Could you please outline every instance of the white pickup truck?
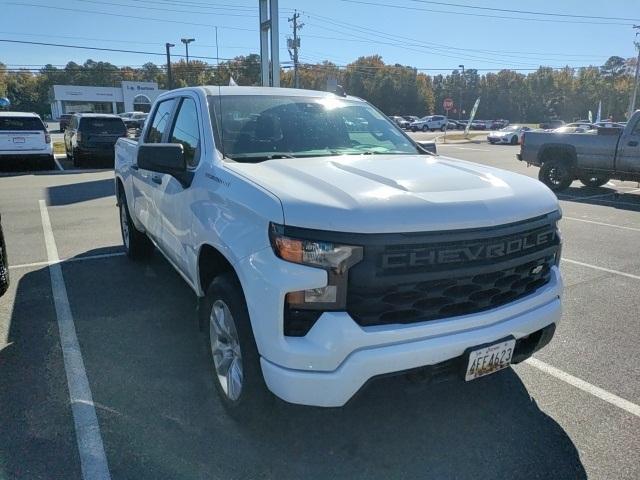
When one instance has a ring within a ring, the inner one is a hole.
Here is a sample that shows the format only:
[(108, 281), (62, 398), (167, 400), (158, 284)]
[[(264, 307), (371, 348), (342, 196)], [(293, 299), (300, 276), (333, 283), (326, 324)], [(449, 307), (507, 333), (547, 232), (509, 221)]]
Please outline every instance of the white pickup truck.
[[(116, 148), (115, 182), (124, 244), (130, 258), (142, 258), (157, 247), (199, 297), (200, 327), (207, 331), (212, 359), (212, 377), (227, 409), (240, 415), (255, 411), (274, 394), (287, 402), (319, 406), (342, 406), (370, 380), (381, 375), (412, 372), (429, 379), (456, 378), (469, 381), (522, 361), (550, 341), (561, 316), (560, 236), (556, 227), (561, 214), (555, 195), (540, 182), (517, 174), (427, 153), (374, 107), (361, 99), (314, 91), (255, 87), (200, 87), (174, 90), (158, 97), (139, 140), (119, 139)], [(367, 128), (349, 129), (359, 121)]]

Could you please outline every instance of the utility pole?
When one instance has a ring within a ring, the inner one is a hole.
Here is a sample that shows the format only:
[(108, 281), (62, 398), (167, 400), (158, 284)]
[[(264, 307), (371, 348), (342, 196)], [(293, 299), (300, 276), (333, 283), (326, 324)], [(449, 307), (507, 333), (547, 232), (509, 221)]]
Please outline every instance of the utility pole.
[(166, 43), (165, 45), (166, 49), (167, 65), (167, 82), (168, 90), (172, 90), (173, 86), (172, 72), (171, 65), (170, 48), (175, 47), (175, 45), (170, 43)]
[[(461, 119), (462, 109), (462, 105), (463, 87), (461, 84), (459, 99), (458, 111), (459, 115), (459, 120)], [(466, 85), (465, 70), (465, 66), (461, 64), (461, 65), (458, 66), (462, 69), (462, 80)]]
[(181, 41), (184, 45), (185, 43), (186, 53), (186, 60), (187, 66), (189, 63), (189, 44), (195, 41), (195, 39), (191, 38), (182, 38)]
[(280, 82), (279, 38), (279, 24), (278, 20), (279, 16), (278, 0), (258, 0), (259, 5), (260, 37), (261, 71), (262, 86), (280, 87)]
[(299, 23), (298, 20), (300, 18), (300, 14), (295, 9), (293, 17), (288, 19), (288, 21), (293, 23), (293, 39), (289, 38), (287, 42), (290, 56), (292, 58), (294, 65), (294, 87), (299, 89), (299, 77), (298, 73), (299, 57), (298, 55), (300, 46), (300, 39), (298, 36), (298, 32), (304, 25), (303, 23)]
[[(638, 85), (640, 74), (640, 42), (636, 41), (634, 43), (638, 51), (637, 61), (636, 66), (634, 80), (634, 86), (630, 101), (628, 113), (628, 118), (629, 120), (634, 111), (635, 107), (638, 89)], [(634, 25), (633, 28), (639, 30), (636, 34), (636, 38), (640, 34), (640, 25)]]

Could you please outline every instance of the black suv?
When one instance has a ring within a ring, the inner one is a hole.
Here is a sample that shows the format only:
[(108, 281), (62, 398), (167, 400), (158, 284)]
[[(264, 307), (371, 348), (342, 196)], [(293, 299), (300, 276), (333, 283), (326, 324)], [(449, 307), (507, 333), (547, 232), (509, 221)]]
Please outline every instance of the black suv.
[(118, 138), (127, 136), (127, 130), (122, 118), (116, 115), (106, 114), (88, 114), (76, 114), (72, 117), (64, 135), (65, 149), (67, 158), (73, 161), (74, 167), (87, 166), (91, 163), (93, 167), (98, 163), (108, 163), (108, 167), (114, 165), (114, 148)]

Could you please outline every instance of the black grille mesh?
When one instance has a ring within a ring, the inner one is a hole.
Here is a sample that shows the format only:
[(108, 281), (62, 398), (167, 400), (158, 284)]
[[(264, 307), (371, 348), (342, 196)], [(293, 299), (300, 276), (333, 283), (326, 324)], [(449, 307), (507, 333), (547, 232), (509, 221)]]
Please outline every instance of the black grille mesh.
[(497, 307), (532, 293), (550, 280), (551, 270), (556, 258), (552, 255), (533, 260), (510, 268), (486, 272), (470, 276), (453, 277), (419, 282), (403, 283), (393, 286), (386, 286), (378, 289), (370, 287), (359, 289), (354, 285), (350, 286), (348, 297), (348, 312), (360, 325), (365, 326), (398, 323), (411, 323), (473, 313)]

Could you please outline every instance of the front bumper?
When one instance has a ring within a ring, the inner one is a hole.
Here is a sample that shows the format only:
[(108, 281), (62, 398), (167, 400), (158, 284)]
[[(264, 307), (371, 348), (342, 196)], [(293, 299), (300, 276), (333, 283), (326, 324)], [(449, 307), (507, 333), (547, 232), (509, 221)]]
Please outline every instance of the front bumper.
[(516, 339), (520, 339), (558, 323), (561, 316), (561, 300), (557, 298), (547, 304), (496, 324), (475, 329), (465, 330), (449, 335), (428, 337), (404, 343), (372, 348), (365, 348), (354, 352), (333, 372), (311, 372), (289, 369), (281, 367), (262, 358), (261, 363), (266, 384), (273, 393), (284, 400), (293, 403), (326, 407), (338, 407), (343, 405), (358, 392), (367, 381), (378, 376), (437, 364), (461, 357), (468, 348), (492, 342), (513, 335)]
[(283, 331), (284, 298), (287, 292), (324, 286), (327, 280), (325, 271), (289, 263), (276, 258), (269, 247), (241, 261), (238, 269), (246, 298), (266, 384), (275, 395), (291, 403), (329, 407), (343, 405), (370, 379), (377, 376), (433, 365), (458, 357), (468, 348), (498, 340), (511, 335), (517, 340), (560, 321), (562, 281), (558, 268), (553, 267), (550, 281), (531, 295), (493, 309), (472, 314), (417, 323), (361, 327), (345, 312), (324, 312), (305, 337), (286, 337)]

